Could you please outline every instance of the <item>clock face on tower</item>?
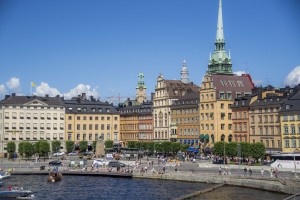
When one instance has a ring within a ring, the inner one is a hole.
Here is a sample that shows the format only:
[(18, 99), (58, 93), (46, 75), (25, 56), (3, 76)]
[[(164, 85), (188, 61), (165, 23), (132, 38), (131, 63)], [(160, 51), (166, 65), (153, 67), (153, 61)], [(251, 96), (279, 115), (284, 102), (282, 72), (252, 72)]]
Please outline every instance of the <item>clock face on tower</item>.
[(142, 85), (141, 87), (140, 85), (139, 90), (142, 91), (143, 89)]

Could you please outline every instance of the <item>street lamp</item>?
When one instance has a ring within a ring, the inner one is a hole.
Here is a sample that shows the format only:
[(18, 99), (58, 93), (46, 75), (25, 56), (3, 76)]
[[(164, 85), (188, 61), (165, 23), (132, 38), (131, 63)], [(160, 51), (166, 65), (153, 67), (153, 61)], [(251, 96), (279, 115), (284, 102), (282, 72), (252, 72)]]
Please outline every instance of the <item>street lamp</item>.
[(294, 152), (294, 160), (295, 174), (295, 180), (297, 177), (296, 171), (297, 167), (296, 169), (297, 164), (296, 166), (296, 161), (295, 156), (296, 158), (296, 153), (299, 153), (300, 151), (297, 149), (295, 149)]

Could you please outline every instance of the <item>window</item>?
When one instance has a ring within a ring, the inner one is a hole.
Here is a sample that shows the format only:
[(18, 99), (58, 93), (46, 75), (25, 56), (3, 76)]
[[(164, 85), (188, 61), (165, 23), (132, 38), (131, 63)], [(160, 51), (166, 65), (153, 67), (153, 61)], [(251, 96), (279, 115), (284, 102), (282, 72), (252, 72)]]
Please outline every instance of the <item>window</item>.
[(221, 109), (224, 109), (224, 105), (225, 104), (221, 103)]
[(227, 92), (227, 99), (232, 99), (232, 93)]
[(284, 134), (288, 134), (289, 130), (288, 129), (288, 125), (284, 125)]
[(221, 124), (221, 130), (224, 130), (225, 128), (225, 124)]
[(80, 130), (80, 124), (77, 124), (77, 130)]
[(291, 134), (295, 134), (295, 125), (291, 125)]
[(286, 139), (284, 140), (285, 144), (285, 148), (289, 148), (290, 147), (289, 140), (290, 139)]
[(225, 95), (224, 92), (220, 92), (220, 99), (225, 99)]
[(80, 116), (77, 116), (77, 120), (80, 120)]
[(86, 124), (83, 124), (83, 130), (86, 130)]
[(72, 128), (72, 124), (68, 124), (68, 130), (71, 130)]
[(284, 115), (283, 117), (283, 121), (288, 121), (288, 116)]
[(72, 120), (72, 116), (68, 116), (68, 120)]
[(92, 130), (93, 128), (92, 129), (93, 125), (91, 124), (89, 124), (89, 130)]
[(296, 148), (296, 139), (293, 138), (292, 141), (292, 148)]

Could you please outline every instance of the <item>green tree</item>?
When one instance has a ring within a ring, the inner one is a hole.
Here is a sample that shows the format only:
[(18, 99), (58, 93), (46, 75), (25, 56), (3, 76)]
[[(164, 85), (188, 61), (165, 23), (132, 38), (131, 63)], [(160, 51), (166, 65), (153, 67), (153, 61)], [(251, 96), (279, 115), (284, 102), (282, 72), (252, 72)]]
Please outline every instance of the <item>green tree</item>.
[(87, 150), (88, 146), (88, 142), (86, 141), (80, 141), (79, 144), (79, 148), (80, 152), (85, 152)]
[(16, 146), (15, 142), (8, 142), (7, 145), (7, 151), (9, 154), (9, 158), (12, 158), (14, 153), (16, 152)]
[(23, 148), (24, 142), (20, 142), (18, 146), (18, 151), (19, 155), (23, 158), (24, 154), (24, 149)]
[(171, 142), (163, 142), (162, 145), (162, 149), (164, 153), (168, 153), (171, 152), (171, 144), (172, 146)]
[(163, 147), (161, 143), (155, 143), (155, 149), (157, 153), (162, 153), (163, 151)]
[(256, 143), (252, 143), (250, 147), (251, 151), (251, 156), (256, 159), (263, 158), (264, 158), (265, 154), (265, 145), (264, 147), (263, 143), (257, 142)]
[(181, 146), (180, 143), (176, 142), (172, 142), (171, 145), (171, 152), (173, 152), (175, 154), (179, 151), (181, 150)]
[(50, 144), (46, 141), (40, 141), (39, 144), (39, 149), (38, 153), (39, 151), (39, 156), (44, 157), (44, 161), (46, 160), (46, 156), (47, 158), (50, 152)]
[(66, 141), (66, 149), (67, 153), (69, 153), (73, 151), (74, 151), (74, 143), (75, 145), (74, 141), (68, 141), (70, 140)]
[(28, 142), (24, 142), (23, 146), (23, 150), (24, 154), (27, 159), (28, 160), (34, 153), (34, 148), (32, 143)]
[(40, 141), (36, 141), (38, 142), (33, 143), (34, 153), (35, 154), (39, 155), (39, 151)]
[(130, 148), (138, 148), (136, 146), (137, 142), (135, 141), (128, 141), (127, 143), (127, 147)]
[(237, 156), (237, 143), (235, 142), (229, 142), (231, 143), (226, 143), (225, 148), (225, 149), (226, 156), (230, 156), (234, 157), (232, 156)]
[(153, 153), (154, 151), (154, 142), (148, 142), (147, 147), (148, 151)]
[(181, 144), (181, 150), (182, 152), (186, 152), (189, 147), (189, 144)]
[(111, 140), (107, 140), (104, 142), (105, 148), (113, 148), (113, 141)]
[[(214, 154), (218, 156), (223, 156), (224, 154), (224, 142), (220, 141), (219, 142), (215, 142), (214, 145)], [(225, 147), (226, 149), (226, 146)]]
[(59, 151), (60, 150), (61, 142), (59, 141), (52, 141), (52, 152), (54, 153)]
[(249, 142), (242, 142), (240, 143), (241, 145), (241, 157), (249, 157), (251, 154), (251, 146)]

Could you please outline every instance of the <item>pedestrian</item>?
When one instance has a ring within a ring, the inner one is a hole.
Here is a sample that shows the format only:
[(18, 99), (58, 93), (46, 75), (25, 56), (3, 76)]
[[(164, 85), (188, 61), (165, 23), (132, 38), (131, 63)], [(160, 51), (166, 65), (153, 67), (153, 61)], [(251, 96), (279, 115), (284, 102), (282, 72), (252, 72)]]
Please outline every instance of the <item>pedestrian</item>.
[(163, 167), (163, 173), (165, 173), (165, 169), (166, 169), (164, 165)]
[(222, 173), (222, 169), (220, 165), (219, 167), (219, 175), (223, 174)]
[(248, 171), (246, 167), (244, 169), (244, 177), (247, 176), (247, 171)]
[(271, 179), (273, 176), (273, 168), (271, 168), (269, 172), (270, 174)]
[(153, 167), (154, 164), (154, 161), (152, 159), (151, 163)]
[(147, 174), (147, 166), (145, 166), (145, 171)]
[(263, 179), (264, 172), (264, 169), (262, 167), (261, 171), (261, 175)]
[(252, 174), (252, 170), (250, 166), (249, 171), (249, 175), (251, 178)]

